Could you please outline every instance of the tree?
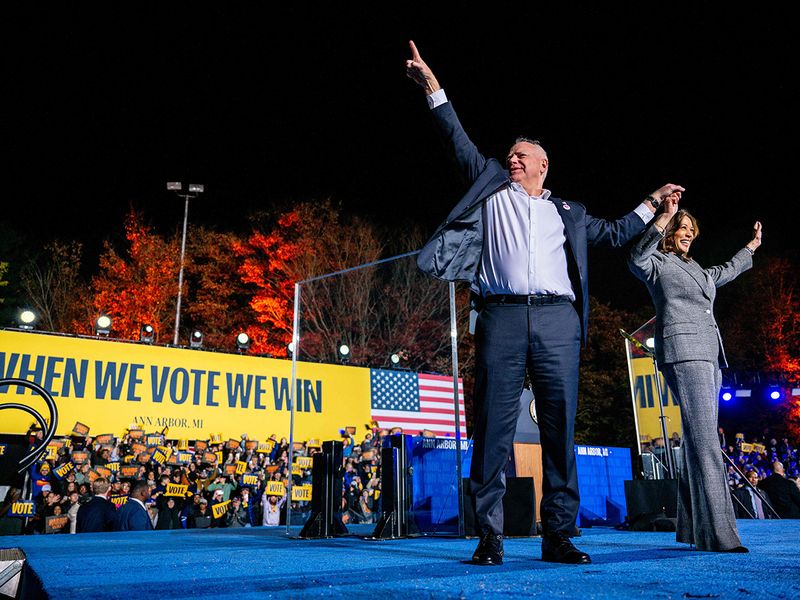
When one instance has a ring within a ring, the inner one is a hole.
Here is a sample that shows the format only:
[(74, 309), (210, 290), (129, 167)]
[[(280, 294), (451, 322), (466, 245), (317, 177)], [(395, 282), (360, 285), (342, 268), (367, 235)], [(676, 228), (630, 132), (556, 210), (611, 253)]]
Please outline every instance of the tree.
[[(141, 215), (131, 210), (125, 221), (126, 250), (121, 254), (107, 241), (104, 246), (104, 250), (100, 258), (100, 273), (92, 279), (93, 306), (98, 313), (108, 314), (113, 320), (113, 333), (116, 338), (138, 339), (141, 327), (149, 323), (155, 330), (156, 341), (167, 337), (173, 332), (180, 255), (177, 237), (166, 239), (154, 233), (150, 227), (144, 223)], [(85, 332), (90, 332), (93, 324), (84, 322), (80, 324)], [(187, 293), (186, 284), (183, 293)]]
[[(8, 282), (4, 278), (7, 272), (9, 266), (7, 262), (0, 262), (0, 288), (4, 288), (4, 287), (8, 286)], [(4, 303), (5, 299), (4, 297), (0, 297), (0, 304)]]
[(281, 354), (291, 340), (293, 320), (294, 283), (334, 272), (339, 274), (302, 284), (299, 310), (301, 335), (300, 356), (305, 360), (338, 362), (337, 348), (342, 342), (351, 347), (350, 364), (366, 366), (386, 366), (391, 352), (403, 351), (410, 359), (404, 366), (414, 369), (435, 370), (445, 352), (449, 360), (449, 305), (447, 285), (430, 279), (418, 272), (413, 256), (361, 269), (348, 269), (377, 261), (388, 252), (382, 239), (393, 239), (389, 254), (396, 255), (420, 248), (423, 239), (419, 232), (403, 227), (381, 234), (373, 224), (357, 217), (345, 218), (330, 201), (302, 203), (278, 216), (269, 233), (255, 232), (244, 242), (235, 246), (243, 261), (239, 271), (243, 281), (254, 288), (251, 304), (258, 324), (249, 330), (257, 351)]
[(29, 263), (21, 272), (21, 285), (26, 294), (39, 316), (39, 328), (51, 331), (64, 332), (73, 332), (74, 324), (87, 316), (88, 298), (88, 287), (80, 275), (82, 252), (82, 245), (75, 241), (67, 243), (55, 241), (44, 247), (44, 255), (37, 260)]
[[(798, 272), (792, 261), (786, 258), (761, 258), (757, 267), (759, 273), (741, 278), (732, 284), (723, 299), (720, 322), (729, 364), (735, 370), (747, 370), (771, 374), (788, 385), (795, 386), (800, 382), (800, 295), (798, 287)], [(785, 393), (783, 405), (779, 407), (771, 406), (757, 415), (758, 423), (752, 423), (760, 429), (769, 426), (780, 430), (786, 427), (795, 438), (800, 438), (800, 400)]]
[(251, 292), (238, 274), (241, 260), (235, 249), (243, 241), (232, 233), (213, 231), (200, 227), (194, 229), (187, 243), (187, 255), (186, 276), (190, 292), (185, 305), (184, 322), (193, 329), (202, 330), (204, 337), (204, 346), (227, 351), (233, 349), (235, 336), (240, 332), (247, 330), (249, 325), (255, 322), (255, 314), (250, 305)]
[(631, 324), (641, 323), (644, 319), (628, 311), (617, 310), (590, 297), (590, 334), (587, 345), (583, 352), (580, 373), (579, 399), (575, 437), (579, 443), (629, 447), (636, 439), (627, 367), (623, 339), (619, 333), (619, 328), (630, 328)]

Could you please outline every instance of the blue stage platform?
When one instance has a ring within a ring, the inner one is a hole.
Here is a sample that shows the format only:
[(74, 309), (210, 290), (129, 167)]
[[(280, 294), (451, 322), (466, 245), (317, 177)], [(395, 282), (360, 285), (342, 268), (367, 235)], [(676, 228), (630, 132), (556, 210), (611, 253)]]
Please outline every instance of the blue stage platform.
[[(593, 556), (593, 564), (582, 566), (557, 565), (540, 562), (540, 539), (532, 538), (506, 540), (506, 563), (500, 567), (477, 567), (464, 562), (474, 550), (475, 540), (430, 537), (369, 543), (356, 537), (323, 540), (287, 539), (285, 529), (185, 530), (134, 533), (0, 537), (0, 548), (21, 548), (50, 598), (123, 599), (142, 597), (157, 599), (219, 599), (344, 597), (353, 598), (409, 598), (516, 597), (621, 599), (634, 598), (800, 598), (800, 521), (738, 521), (743, 541), (752, 551), (746, 555), (702, 553), (674, 542), (674, 533), (623, 532), (605, 528), (585, 529), (575, 543)], [(363, 536), (371, 532), (371, 527), (352, 528)]]

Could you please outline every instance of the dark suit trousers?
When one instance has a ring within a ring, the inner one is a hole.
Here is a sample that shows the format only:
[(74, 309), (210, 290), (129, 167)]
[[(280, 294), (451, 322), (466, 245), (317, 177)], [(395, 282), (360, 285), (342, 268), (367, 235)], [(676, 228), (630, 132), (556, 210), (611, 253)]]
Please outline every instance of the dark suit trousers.
[(573, 436), (577, 403), (581, 329), (579, 318), (571, 303), (536, 306), (488, 304), (480, 313), (476, 328), (475, 426), (471, 470), (471, 486), (478, 525), (482, 532), (503, 533), (502, 499), (505, 492), (505, 470), (512, 450), (526, 368), (532, 381), (541, 440), (543, 461), (543, 485), (541, 505), (542, 524), (545, 532), (574, 531), (579, 504), (579, 497)]

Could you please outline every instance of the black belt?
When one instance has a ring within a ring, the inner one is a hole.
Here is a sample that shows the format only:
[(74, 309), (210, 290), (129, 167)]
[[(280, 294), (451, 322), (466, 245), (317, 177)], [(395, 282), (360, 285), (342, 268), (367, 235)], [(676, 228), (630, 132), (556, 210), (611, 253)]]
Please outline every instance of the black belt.
[(518, 304), (531, 306), (538, 305), (571, 303), (572, 299), (566, 295), (540, 294), (532, 295), (489, 295), (484, 300), (484, 304)]

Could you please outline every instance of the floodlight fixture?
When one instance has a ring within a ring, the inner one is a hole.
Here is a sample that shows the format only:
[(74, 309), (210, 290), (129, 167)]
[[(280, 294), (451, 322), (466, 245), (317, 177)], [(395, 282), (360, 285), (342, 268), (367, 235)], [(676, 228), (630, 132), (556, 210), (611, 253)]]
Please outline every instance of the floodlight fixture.
[(390, 362), (391, 362), (393, 366), (398, 366), (401, 360), (400, 354), (394, 353), (390, 355)]
[(153, 344), (155, 335), (154, 329), (151, 325), (146, 324), (141, 327), (140, 333), (140, 342), (147, 344)]
[(251, 342), (251, 340), (246, 332), (242, 332), (237, 335), (236, 340), (236, 346), (240, 353), (245, 351), (249, 349)]
[(653, 349), (655, 346), (655, 341), (653, 337), (650, 337), (645, 340), (645, 344), (648, 348)]
[(29, 330), (34, 330), (37, 317), (36, 313), (29, 309), (26, 309), (21, 311), (18, 318), (19, 324), (20, 329)]
[(338, 349), (340, 360), (343, 364), (349, 362), (351, 352), (350, 347), (345, 343), (341, 343)]
[(190, 347), (197, 349), (202, 348), (203, 344), (203, 333), (198, 330), (194, 330), (190, 337)]
[(182, 189), (182, 183), (180, 182), (167, 182), (167, 189), (173, 191), (181, 191)]
[(111, 329), (112, 321), (110, 317), (106, 315), (100, 315), (97, 319), (95, 323), (95, 331), (96, 335), (100, 336), (104, 336), (108, 337), (110, 333)]
[(202, 184), (189, 184), (188, 189), (189, 193), (203, 193), (204, 191), (204, 185)]

